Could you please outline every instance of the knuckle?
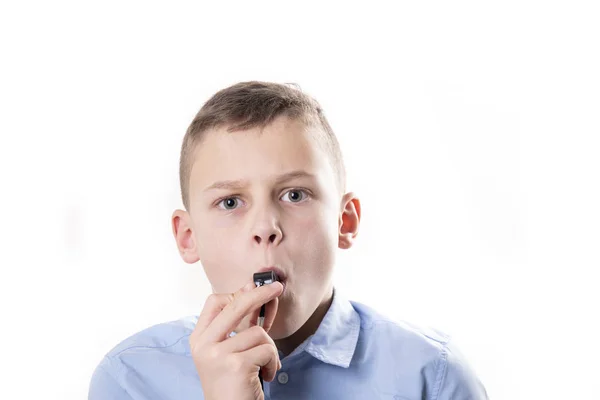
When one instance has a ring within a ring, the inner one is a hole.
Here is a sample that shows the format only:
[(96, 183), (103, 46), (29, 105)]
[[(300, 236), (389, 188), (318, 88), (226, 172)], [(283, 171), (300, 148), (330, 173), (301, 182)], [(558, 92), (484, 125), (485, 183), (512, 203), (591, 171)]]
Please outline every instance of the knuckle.
[(201, 352), (200, 347), (200, 346), (197, 341), (193, 340), (190, 340), (190, 350), (193, 355), (196, 355), (200, 353)]
[(206, 355), (206, 358), (212, 361), (218, 360), (222, 357), (221, 352), (218, 347), (214, 346), (205, 351)]
[(210, 350), (208, 351), (204, 348), (203, 347), (203, 346), (196, 342), (196, 343), (190, 345), (190, 348), (192, 356), (195, 360), (202, 361), (208, 359), (210, 360)]
[(261, 338), (265, 338), (265, 336), (268, 336), (263, 328), (258, 325), (254, 325), (248, 329), (249, 333), (252, 337)]
[(261, 352), (267, 356), (270, 356), (274, 354), (277, 354), (276, 349), (274, 346), (269, 343), (262, 343), (264, 344), (260, 345)]
[(227, 301), (227, 303), (232, 303), (238, 296), (237, 297), (235, 293), (228, 293), (224, 295)]
[(210, 309), (208, 310), (216, 308), (217, 304), (217, 299), (215, 295), (216, 294), (212, 294), (208, 296), (205, 302), (204, 309), (205, 310)]
[(268, 350), (272, 363), (273, 361), (274, 367), (276, 370), (279, 358), (279, 356), (278, 351), (275, 345), (268, 344)]
[(209, 295), (206, 301), (206, 305), (210, 308), (216, 308), (219, 304), (220, 303), (219, 298), (219, 296), (220, 295), (212, 293), (214, 294)]
[(227, 306), (233, 314), (237, 314), (243, 311), (243, 305), (239, 299), (239, 297), (237, 298), (233, 298), (235, 297), (231, 295), (231, 300)]
[(235, 355), (231, 355), (227, 358), (226, 362), (228, 370), (235, 373), (236, 372), (240, 372), (244, 370), (245, 364), (244, 360), (239, 356)]
[(279, 354), (277, 349), (275, 345), (273, 344), (272, 343), (271, 348), (274, 358), (276, 361), (279, 360)]
[(192, 354), (196, 354), (202, 351), (203, 343), (200, 337), (192, 335), (189, 339), (190, 351), (191, 349)]
[(257, 325), (248, 329), (251, 337), (255, 343), (259, 343), (261, 345), (268, 344), (266, 345), (271, 345), (276, 348), (275, 344), (273, 340), (263, 328)]

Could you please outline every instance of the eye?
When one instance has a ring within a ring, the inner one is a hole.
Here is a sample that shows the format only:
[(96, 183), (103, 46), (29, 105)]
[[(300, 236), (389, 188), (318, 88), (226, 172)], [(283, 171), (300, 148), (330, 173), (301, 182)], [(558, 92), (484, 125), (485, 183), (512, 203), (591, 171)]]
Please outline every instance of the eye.
[[(295, 189), (287, 191), (281, 198), (284, 202), (285, 201), (296, 203), (300, 202), (305, 199), (308, 195), (305, 191), (296, 189)], [(287, 196), (289, 200), (285, 200)]]
[(240, 200), (236, 197), (229, 197), (222, 200), (217, 204), (219, 208), (227, 210), (232, 210), (236, 208), (240, 202)]

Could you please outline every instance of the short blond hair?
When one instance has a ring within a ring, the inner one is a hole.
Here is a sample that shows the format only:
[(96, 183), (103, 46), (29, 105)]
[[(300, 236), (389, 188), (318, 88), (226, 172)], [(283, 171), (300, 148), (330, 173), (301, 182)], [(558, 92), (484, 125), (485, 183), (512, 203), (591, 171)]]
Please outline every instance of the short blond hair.
[(197, 114), (188, 128), (184, 137), (181, 149), (179, 170), (181, 195), (185, 208), (189, 211), (189, 184), (196, 146), (201, 143), (205, 132), (227, 126), (227, 132), (233, 132), (258, 127), (263, 128), (280, 116), (286, 116), (291, 119), (300, 120), (308, 126), (320, 127), (324, 134), (319, 136), (319, 140), (329, 156), (333, 168), (337, 176), (338, 189), (344, 192), (346, 179), (344, 163), (339, 143), (323, 112), (322, 108), (314, 98), (302, 92), (298, 85), (255, 81), (238, 83), (217, 92), (205, 103)]

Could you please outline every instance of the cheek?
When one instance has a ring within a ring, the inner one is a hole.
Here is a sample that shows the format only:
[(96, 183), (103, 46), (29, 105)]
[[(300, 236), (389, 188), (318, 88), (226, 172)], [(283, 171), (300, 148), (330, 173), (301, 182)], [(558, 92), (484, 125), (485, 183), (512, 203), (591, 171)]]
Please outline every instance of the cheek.
[(242, 249), (242, 243), (241, 230), (231, 226), (231, 222), (225, 223), (222, 220), (216, 219), (211, 220), (205, 219), (203, 224), (199, 224), (195, 228), (195, 234), (200, 260), (208, 279), (216, 292), (232, 292), (236, 291), (247, 282), (250, 277), (244, 275), (245, 269), (240, 266), (245, 262), (243, 251), (231, 251), (236, 248)]
[(229, 253), (224, 249), (229, 247), (229, 240), (225, 227), (218, 226), (217, 221), (206, 218), (204, 222), (195, 227), (195, 234), (198, 247), (198, 252), (203, 264), (213, 264), (223, 260)]
[(321, 212), (304, 218), (297, 218), (288, 229), (288, 246), (293, 249), (294, 257), (295, 261), (299, 264), (304, 264), (303, 271), (307, 271), (311, 276), (317, 275), (322, 277), (328, 274), (335, 261), (335, 256), (338, 242), (336, 216), (328, 213)]

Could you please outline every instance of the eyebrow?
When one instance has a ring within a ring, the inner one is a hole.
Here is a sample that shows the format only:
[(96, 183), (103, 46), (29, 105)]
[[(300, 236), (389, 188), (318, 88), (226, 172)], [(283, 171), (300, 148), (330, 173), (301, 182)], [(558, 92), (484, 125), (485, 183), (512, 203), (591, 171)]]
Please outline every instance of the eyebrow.
[[(247, 180), (226, 180), (216, 182), (209, 186), (204, 189), (205, 193), (207, 191), (218, 189), (235, 190), (239, 190), (247, 185)], [(314, 175), (302, 170), (298, 170), (279, 175), (275, 180), (276, 184), (280, 184), (294, 179), (303, 178), (309, 178), (314, 179), (316, 175)]]

